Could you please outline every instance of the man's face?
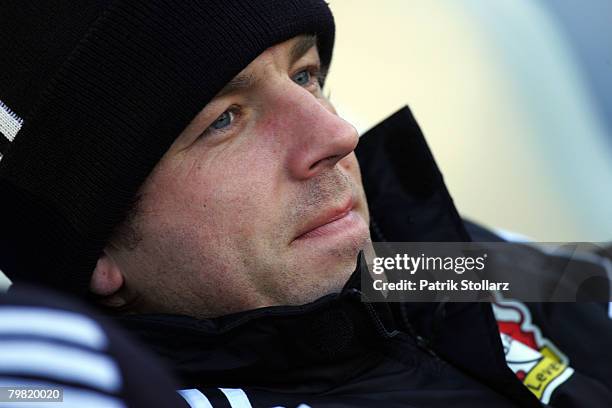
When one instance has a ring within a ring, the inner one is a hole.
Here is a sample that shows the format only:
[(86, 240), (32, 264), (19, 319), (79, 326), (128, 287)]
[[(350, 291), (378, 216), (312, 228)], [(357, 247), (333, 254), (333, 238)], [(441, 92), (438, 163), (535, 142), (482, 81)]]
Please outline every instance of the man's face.
[(186, 313), (200, 318), (272, 305), (305, 303), (341, 288), (356, 266), (356, 256), (369, 239), (367, 206), (356, 159), (353, 151), (358, 141), (356, 130), (337, 115), (330, 102), (324, 98), (319, 83), (320, 62), (314, 39), (310, 37), (297, 37), (267, 50), (254, 60), (204, 108), (178, 138), (156, 167), (143, 186), (138, 210), (129, 227), (140, 238), (133, 249), (113, 244), (105, 251), (119, 266), (127, 288), (139, 296), (138, 311)]

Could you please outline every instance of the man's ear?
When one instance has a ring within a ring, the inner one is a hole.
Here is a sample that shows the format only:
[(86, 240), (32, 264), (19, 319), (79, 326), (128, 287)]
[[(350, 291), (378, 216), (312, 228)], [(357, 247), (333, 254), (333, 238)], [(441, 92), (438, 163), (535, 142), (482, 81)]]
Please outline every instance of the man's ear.
[(104, 305), (111, 306), (123, 306), (126, 302), (118, 292), (123, 287), (124, 281), (124, 277), (118, 265), (112, 257), (108, 255), (105, 251), (98, 261), (90, 282), (90, 291), (94, 294), (102, 298), (101, 301)]

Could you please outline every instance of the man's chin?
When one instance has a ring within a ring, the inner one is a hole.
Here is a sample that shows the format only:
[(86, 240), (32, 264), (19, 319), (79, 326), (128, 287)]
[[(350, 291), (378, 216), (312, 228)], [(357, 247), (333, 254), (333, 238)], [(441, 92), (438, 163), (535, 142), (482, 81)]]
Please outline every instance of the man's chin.
[(369, 231), (338, 242), (333, 242), (327, 246), (311, 245), (301, 248), (300, 254), (298, 259), (302, 259), (301, 264), (307, 268), (309, 276), (314, 280), (318, 280), (327, 281), (330, 287), (340, 289), (342, 288), (357, 266), (358, 253), (371, 244)]
[(334, 264), (325, 262), (313, 263), (309, 262), (303, 265), (302, 276), (304, 278), (294, 282), (287, 290), (285, 294), (285, 304), (294, 305), (301, 305), (313, 302), (322, 297), (334, 293), (339, 293), (345, 285), (356, 268), (357, 262), (357, 253), (355, 253), (351, 260), (336, 261)]

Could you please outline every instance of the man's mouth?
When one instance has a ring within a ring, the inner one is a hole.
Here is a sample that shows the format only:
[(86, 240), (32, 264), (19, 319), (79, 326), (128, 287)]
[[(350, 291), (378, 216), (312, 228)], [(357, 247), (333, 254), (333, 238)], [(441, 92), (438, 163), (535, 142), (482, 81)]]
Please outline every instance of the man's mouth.
[(317, 216), (302, 229), (294, 241), (300, 240), (304, 240), (322, 236), (335, 234), (349, 228), (359, 221), (358, 219), (359, 215), (353, 210), (355, 206), (355, 200), (351, 197), (341, 206), (333, 207)]

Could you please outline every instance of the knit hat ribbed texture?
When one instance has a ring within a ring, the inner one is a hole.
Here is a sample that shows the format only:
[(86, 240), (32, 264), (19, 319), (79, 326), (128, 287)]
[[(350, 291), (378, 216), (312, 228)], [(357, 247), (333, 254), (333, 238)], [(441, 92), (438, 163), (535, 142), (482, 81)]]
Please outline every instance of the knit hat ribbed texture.
[(300, 34), (316, 34), (323, 66), (330, 63), (334, 37), (333, 18), (326, 2), (318, 0), (127, 0), (47, 1), (7, 0), (2, 2), (0, 14), (0, 217), (0, 267), (11, 279), (38, 282), (79, 294), (85, 294), (96, 262), (114, 229), (123, 219), (142, 183), (182, 130), (225, 84), (267, 48)]

